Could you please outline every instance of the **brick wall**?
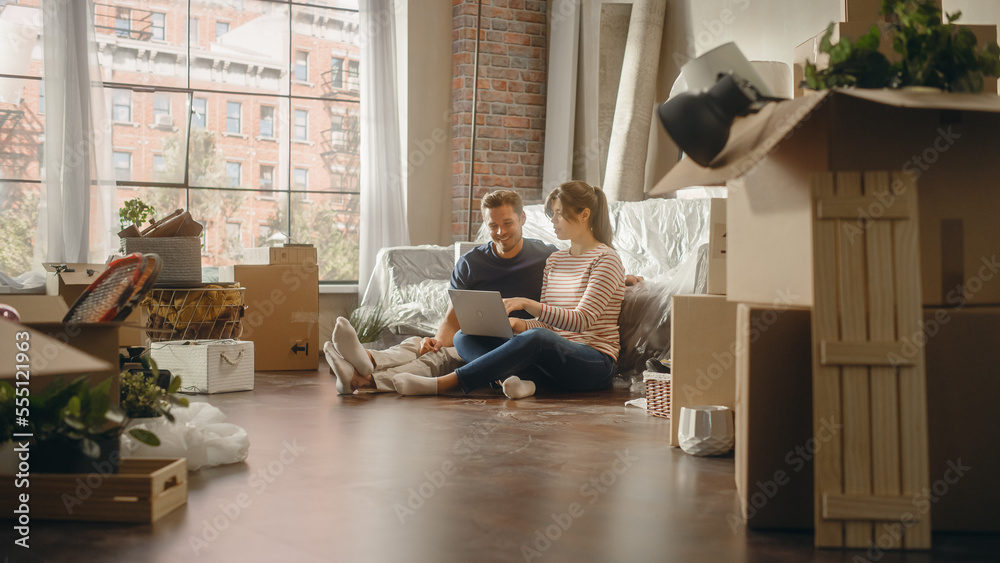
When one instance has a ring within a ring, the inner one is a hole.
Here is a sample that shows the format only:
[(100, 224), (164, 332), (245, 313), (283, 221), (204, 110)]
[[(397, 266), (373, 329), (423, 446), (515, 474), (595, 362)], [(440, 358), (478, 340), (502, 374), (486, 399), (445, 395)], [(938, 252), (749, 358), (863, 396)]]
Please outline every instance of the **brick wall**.
[[(538, 202), (541, 198), (547, 45), (547, 2), (528, 0), (482, 0), (473, 190), (473, 212), (472, 237), (480, 226), (479, 197), (494, 189), (511, 188), (520, 192), (526, 203)], [(472, 162), (472, 132), (474, 64), (478, 0), (453, 0), (453, 149), (452, 232), (454, 240), (468, 240), (469, 178)]]

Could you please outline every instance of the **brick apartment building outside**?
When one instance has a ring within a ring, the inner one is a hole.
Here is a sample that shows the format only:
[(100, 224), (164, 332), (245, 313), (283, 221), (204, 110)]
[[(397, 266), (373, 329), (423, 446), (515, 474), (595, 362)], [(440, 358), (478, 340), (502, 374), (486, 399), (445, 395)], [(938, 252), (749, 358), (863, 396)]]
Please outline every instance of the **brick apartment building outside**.
[[(327, 281), (357, 279), (359, 82), (358, 16), (355, 1), (325, 2), (348, 10), (253, 0), (193, 0), (189, 3), (166, 0), (109, 0), (95, 3), (95, 26), (106, 97), (105, 111), (112, 121), (113, 166), (117, 183), (114, 211), (127, 199), (138, 197), (155, 206), (160, 217), (177, 208), (185, 208), (206, 225), (203, 266), (238, 263), (243, 247), (269, 245), (286, 233), (296, 242), (314, 242), (320, 251), (321, 275)], [(36, 215), (44, 172), (44, 89), (41, 80), (19, 80), (24, 86), (19, 104), (0, 101), (0, 200), (0, 220)], [(32, 253), (34, 223), (10, 229), (0, 244), (0, 269), (15, 271)], [(40, 0), (0, 1), (0, 22), (11, 22), (21, 38), (32, 36), (26, 29), (41, 27)], [(0, 62), (0, 74), (42, 77), (41, 36), (30, 51), (28, 69)]]

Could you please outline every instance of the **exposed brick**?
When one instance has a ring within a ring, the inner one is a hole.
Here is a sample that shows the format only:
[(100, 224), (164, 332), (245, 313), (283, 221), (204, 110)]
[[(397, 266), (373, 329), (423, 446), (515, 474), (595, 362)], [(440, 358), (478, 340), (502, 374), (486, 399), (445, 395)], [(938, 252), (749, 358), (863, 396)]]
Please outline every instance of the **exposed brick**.
[(514, 152), (525, 152), (527, 149), (527, 143), (524, 141), (510, 141), (510, 150)]
[(522, 164), (531, 165), (538, 165), (542, 163), (542, 158), (543, 158), (541, 154), (530, 154), (524, 153), (519, 155), (519, 159)]
[[(517, 18), (516, 17), (515, 12), (507, 8), (500, 8), (487, 5), (484, 3), (482, 7), (482, 17), (492, 19), (501, 19), (509, 21)], [(522, 13), (520, 10), (516, 13)]]
[(481, 138), (495, 138), (502, 139), (506, 137), (507, 131), (501, 127), (480, 127), (477, 132)]
[(544, 106), (536, 105), (530, 106), (518, 106), (523, 108), (523, 115), (530, 117), (538, 117), (544, 115)]
[(539, 59), (529, 59), (526, 64), (527, 68), (531, 70), (541, 71), (545, 70), (546, 66), (546, 61)]
[(527, 24), (523, 22), (512, 21), (508, 23), (508, 31), (515, 33), (525, 33)]
[(514, 12), (514, 19), (525, 22), (545, 24), (546, 20), (546, 14), (533, 11), (527, 11), (531, 8), (524, 10), (519, 10)]
[(506, 131), (506, 139), (515, 140), (538, 141), (541, 137), (541, 131), (535, 130), (512, 129)]
[(511, 148), (511, 143), (506, 140), (491, 140), (489, 146), (490, 149), (494, 151), (509, 151)]
[(494, 67), (499, 67), (506, 68), (510, 66), (510, 57), (506, 56), (495, 55), (491, 57), (490, 64)]
[(545, 3), (533, 0), (527, 0), (524, 6), (524, 10), (529, 11), (541, 12), (545, 12), (546, 8)]
[(483, 53), (506, 55), (507, 53), (507, 46), (501, 43), (495, 43), (485, 42), (480, 44), (480, 52)]
[(524, 165), (525, 175), (527, 177), (532, 177), (541, 176), (541, 166), (537, 165)]
[(514, 184), (510, 178), (505, 176), (486, 175), (478, 176), (480, 185), (497, 188), (505, 188), (512, 187)]
[(529, 68), (529, 59), (522, 57), (510, 57), (510, 68), (525, 69)]
[(495, 19), (490, 22), (490, 26), (493, 30), (506, 31), (508, 27), (508, 21), (499, 19)]
[(515, 164), (519, 163), (520, 156), (518, 154), (509, 152), (499, 152), (489, 151), (485, 153), (486, 161), (493, 163), (500, 163)]
[(526, 46), (530, 45), (531, 39), (528, 35), (520, 33), (511, 33), (510, 32), (502, 34), (502, 40), (509, 45), (521, 45)]
[(525, 33), (529, 35), (538, 36), (544, 36), (546, 32), (545, 25), (532, 23), (533, 24), (525, 24)]
[(521, 77), (524, 81), (542, 83), (545, 81), (546, 77), (544, 72), (536, 71), (520, 71)]
[(497, 175), (508, 175), (508, 168), (506, 164), (494, 164), (490, 166), (490, 173)]
[(514, 103), (530, 105), (544, 105), (545, 101), (544, 97), (536, 94), (517, 94), (514, 98)]
[(523, 83), (523, 92), (531, 94), (537, 94), (541, 93), (541, 85), (537, 83)]
[(474, 166), (474, 172), (477, 174), (490, 174), (490, 165), (487, 163), (476, 162)]
[(544, 152), (543, 144), (540, 142), (528, 142), (527, 145), (527, 152), (538, 154), (543, 154)]
[(542, 118), (531, 118), (529, 127), (532, 129), (544, 129), (545, 125), (545, 120)]
[(536, 47), (531, 47), (519, 45), (509, 45), (507, 51), (509, 56), (532, 58), (536, 59), (541, 57), (541, 50)]
[(512, 116), (508, 116), (503, 119), (503, 126), (509, 128), (526, 128), (530, 126), (530, 121), (528, 118)]
[(508, 0), (508, 7), (512, 9), (524, 9), (525, 0)]
[(489, 105), (489, 112), (498, 115), (506, 115), (508, 112), (508, 106), (505, 104), (494, 103)]
[(513, 181), (513, 185), (520, 188), (526, 188), (539, 189), (541, 186), (541, 177), (519, 177)]
[(485, 41), (489, 41), (494, 42), (501, 43), (505, 42), (505, 38), (507, 34), (501, 31), (495, 31), (491, 30), (485, 32), (484, 36)]
[(504, 127), (505, 116), (502, 116), (489, 115), (485, 117), (485, 125), (491, 127)]
[(530, 45), (537, 47), (544, 48), (547, 44), (546, 37), (542, 36), (532, 36)]

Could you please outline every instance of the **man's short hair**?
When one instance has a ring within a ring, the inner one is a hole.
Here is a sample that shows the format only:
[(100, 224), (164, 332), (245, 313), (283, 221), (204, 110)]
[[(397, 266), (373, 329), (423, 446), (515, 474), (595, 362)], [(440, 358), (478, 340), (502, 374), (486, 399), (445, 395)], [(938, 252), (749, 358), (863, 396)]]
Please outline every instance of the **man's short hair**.
[(523, 211), (523, 203), (521, 197), (516, 191), (500, 189), (489, 193), (484, 196), (481, 201), (481, 210), (498, 208), (504, 205), (510, 205), (515, 213), (519, 216)]

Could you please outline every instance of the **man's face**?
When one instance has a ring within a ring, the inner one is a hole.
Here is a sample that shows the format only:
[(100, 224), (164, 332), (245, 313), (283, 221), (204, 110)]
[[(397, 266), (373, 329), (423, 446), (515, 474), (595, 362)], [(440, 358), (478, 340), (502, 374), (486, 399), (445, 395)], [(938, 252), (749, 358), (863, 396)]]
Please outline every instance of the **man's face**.
[(522, 227), (525, 221), (525, 213), (517, 214), (510, 205), (503, 205), (496, 208), (488, 208), (483, 210), (483, 219), (489, 230), (491, 238), (494, 243), (494, 247), (498, 254), (502, 256), (506, 254), (515, 254), (520, 250), (522, 242)]

